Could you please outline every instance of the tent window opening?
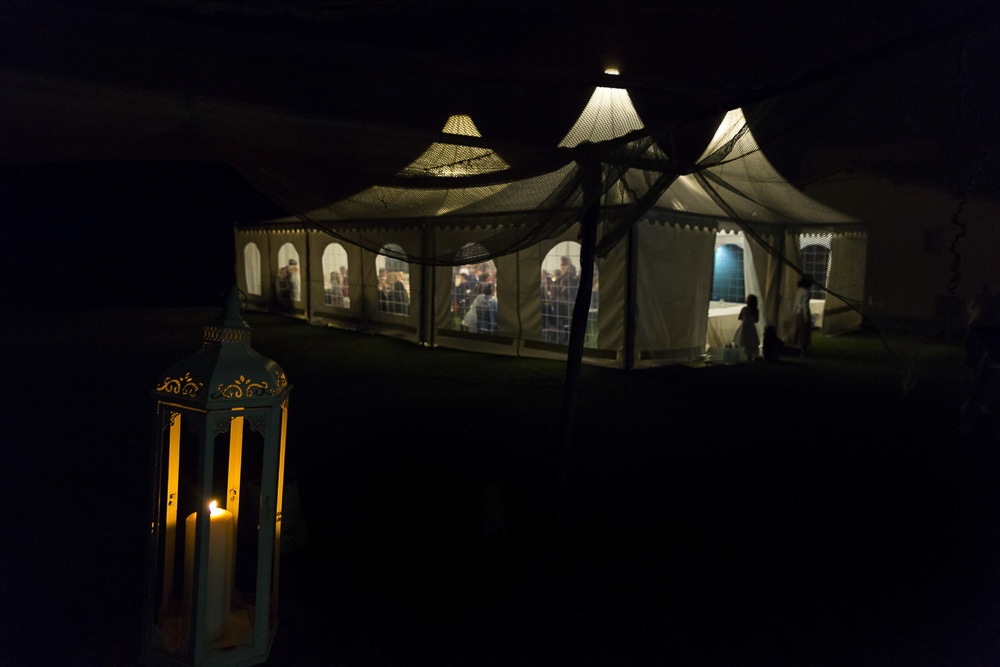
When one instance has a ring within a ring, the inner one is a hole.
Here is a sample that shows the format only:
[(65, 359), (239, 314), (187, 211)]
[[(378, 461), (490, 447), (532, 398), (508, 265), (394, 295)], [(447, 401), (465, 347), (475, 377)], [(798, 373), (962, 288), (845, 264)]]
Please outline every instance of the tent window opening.
[(301, 280), (299, 255), (293, 244), (289, 242), (282, 245), (278, 252), (278, 269), (276, 285), (279, 298), (286, 301), (301, 302)]
[(827, 282), (829, 266), (830, 252), (828, 248), (818, 244), (811, 244), (803, 246), (800, 252), (802, 269), (816, 281), (810, 289), (810, 299), (825, 299), (825, 294), (822, 285)]
[(451, 326), (453, 330), (466, 331), (474, 333), (497, 334), (497, 313), (498, 309), (497, 290), (497, 269), (494, 261), (489, 260), (485, 262), (454, 267), (452, 281), (452, 310)]
[(743, 303), (745, 299), (744, 268), (743, 249), (734, 244), (725, 244), (716, 249), (714, 260), (712, 295), (712, 300), (734, 303)]
[(325, 305), (338, 308), (350, 308), (350, 294), (348, 270), (349, 266), (347, 252), (340, 243), (330, 243), (325, 247), (322, 257), (324, 288), (324, 301)]
[[(542, 329), (542, 340), (549, 343), (568, 344), (574, 307), (579, 284), (580, 244), (575, 242), (567, 241), (558, 244), (548, 252), (542, 263), (540, 279), (541, 289)], [(594, 272), (593, 289), (587, 322), (584, 345), (591, 348), (597, 348), (599, 295), (598, 269), (595, 263)]]
[[(409, 263), (404, 259), (397, 258), (406, 255), (402, 247), (396, 244), (388, 244), (382, 248), (376, 259), (377, 281), (379, 312), (403, 316), (409, 316), (410, 296), (410, 280)], [(388, 256), (383, 253), (394, 253), (395, 257)]]
[(250, 242), (243, 248), (245, 276), (247, 291), (250, 295), (261, 296), (262, 292), (261, 287), (261, 253), (255, 242)]

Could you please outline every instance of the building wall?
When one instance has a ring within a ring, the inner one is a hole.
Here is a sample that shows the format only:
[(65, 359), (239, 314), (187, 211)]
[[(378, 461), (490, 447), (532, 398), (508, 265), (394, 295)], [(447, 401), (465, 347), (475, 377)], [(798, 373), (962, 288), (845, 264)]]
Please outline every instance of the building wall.
[[(952, 223), (952, 217), (959, 209), (959, 202), (952, 194), (906, 185), (895, 184), (885, 179), (862, 174), (857, 174), (841, 179), (816, 182), (805, 189), (809, 195), (869, 223), (866, 300), (889, 317), (933, 320), (939, 317), (947, 297), (953, 256), (949, 249), (957, 228)], [(996, 264), (997, 250), (1000, 246), (1000, 204), (971, 201), (963, 207), (960, 218), (967, 226), (967, 236), (956, 244), (961, 255), (961, 279), (956, 292), (959, 301), (966, 302), (985, 281), (995, 290), (998, 282)]]

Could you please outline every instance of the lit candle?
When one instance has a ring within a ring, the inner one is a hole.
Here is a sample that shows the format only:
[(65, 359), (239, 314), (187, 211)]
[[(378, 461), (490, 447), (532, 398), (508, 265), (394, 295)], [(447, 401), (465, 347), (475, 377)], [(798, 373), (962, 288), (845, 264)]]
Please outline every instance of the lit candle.
[[(213, 501), (210, 506), (211, 511), (208, 550), (208, 564), (205, 590), (201, 592), (205, 599), (205, 608), (206, 612), (204, 629), (207, 641), (216, 641), (224, 635), (227, 629), (231, 604), (232, 590), (234, 518), (231, 512), (217, 507), (217, 503)], [(196, 526), (197, 513), (192, 513), (186, 518), (185, 533), (185, 603), (190, 620), (192, 596)]]

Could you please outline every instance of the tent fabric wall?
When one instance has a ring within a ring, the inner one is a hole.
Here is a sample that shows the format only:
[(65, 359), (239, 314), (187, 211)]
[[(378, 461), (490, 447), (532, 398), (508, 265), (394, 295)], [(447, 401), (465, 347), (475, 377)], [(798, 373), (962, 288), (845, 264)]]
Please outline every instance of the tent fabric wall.
[[(270, 276), (270, 287), (273, 297), (268, 309), (304, 319), (308, 317), (308, 310), (310, 289), (309, 278), (311, 267), (309, 262), (308, 237), (305, 229), (297, 229), (273, 234), (270, 240), (267, 260)], [(279, 271), (283, 268), (283, 259), (287, 263), (288, 248), (292, 249), (297, 262), (299, 275), (297, 294), (284, 294), (281, 288)]]
[[(381, 311), (379, 305), (378, 278), (378, 254), (361, 249), (361, 270), (362, 325), (365, 330), (396, 337), (413, 342), (423, 342), (421, 324), (424, 313), (423, 290), (422, 285), (424, 269), (416, 263), (408, 262), (409, 282), (409, 307), (406, 315)], [(384, 229), (371, 232), (370, 237), (377, 240), (384, 247), (390, 244), (394, 244), (402, 248), (407, 254), (423, 252), (424, 237), (420, 228), (411, 227), (403, 229)], [(355, 301), (352, 295), (352, 308)]]
[[(577, 241), (580, 226), (574, 225), (560, 236), (547, 240), (517, 253), (519, 307), (521, 334), (518, 345), (518, 354), (522, 356), (561, 359), (566, 358), (566, 346), (542, 341), (542, 310), (540, 277), (543, 261), (550, 250), (564, 241)], [(624, 288), (624, 265), (621, 248), (615, 247), (606, 259), (597, 258), (597, 272), (600, 288), (598, 311), (598, 343), (596, 348), (584, 347), (583, 360), (589, 364), (621, 368), (624, 364), (623, 334), (624, 328), (624, 312), (623, 308)]]
[[(301, 317), (316, 323), (395, 336), (406, 340), (463, 350), (555, 359), (565, 359), (566, 346), (543, 339), (540, 275), (546, 255), (560, 244), (578, 239), (579, 225), (522, 251), (496, 258), (497, 333), (491, 334), (454, 330), (452, 308), (455, 267), (409, 265), (409, 311), (406, 315), (379, 311), (378, 254), (345, 242), (320, 230), (287, 229), (280, 224), (236, 232), (237, 282), (247, 292), (246, 247), (252, 242), (268, 260), (261, 264), (262, 295), (248, 295), (248, 307)], [(790, 341), (794, 331), (792, 305), (799, 274), (768, 251), (752, 236), (740, 232), (720, 234), (713, 219), (704, 218), (699, 226), (644, 219), (633, 227), (634, 242), (617, 244), (604, 258), (597, 258), (597, 346), (583, 349), (586, 363), (618, 368), (645, 367), (701, 357), (707, 345), (730, 343), (735, 311), (710, 319), (711, 284), (717, 239), (743, 246), (748, 295), (758, 288), (761, 311), (760, 331), (770, 321), (768, 313), (777, 312), (779, 336)], [(866, 236), (862, 231), (832, 234), (830, 288), (852, 300), (863, 298)], [(383, 245), (394, 244), (406, 252), (431, 253), (439, 233), (449, 248), (467, 238), (473, 244), (477, 230), (423, 227), (372, 229), (366, 233)], [(322, 254), (330, 244), (338, 244), (347, 252), (350, 304), (339, 308), (326, 303)], [(293, 305), (279, 295), (277, 280), (281, 247), (293, 246), (299, 256), (302, 274), (302, 300)], [(828, 295), (823, 333), (843, 333), (860, 327), (860, 316), (834, 297)], [(798, 262), (798, 234), (789, 232), (761, 238), (793, 262)], [(633, 348), (628, 340), (630, 272), (634, 272), (635, 311)]]
[(763, 341), (762, 333), (765, 327), (772, 323), (768, 316), (766, 305), (769, 298), (773, 298), (768, 294), (767, 273), (768, 264), (771, 258), (764, 247), (749, 235), (745, 240), (745, 255), (748, 259), (745, 272), (748, 294), (752, 293), (758, 296), (758, 307), (760, 314), (758, 325), (761, 335)]
[[(834, 235), (831, 240), (829, 277), (827, 283), (827, 288), (844, 297), (854, 304), (863, 303), (867, 242), (867, 233), (857, 232), (843, 235)], [(861, 326), (863, 318), (860, 312), (849, 306), (847, 302), (827, 292), (823, 311), (822, 332), (826, 335), (836, 335), (856, 330)]]
[[(318, 230), (310, 230), (309, 235), (309, 265), (316, 268), (309, 271), (310, 294), (309, 307), (310, 322), (354, 329), (361, 328), (365, 304), (362, 265), (362, 250), (357, 246), (343, 242)], [(349, 303), (345, 308), (327, 304), (323, 264), (323, 254), (331, 244), (339, 244), (347, 253), (348, 287)]]
[[(271, 263), (267, 260), (270, 256), (269, 246), (271, 235), (264, 230), (236, 230), (234, 234), (236, 266), (236, 283), (238, 287), (245, 295), (247, 309), (267, 311), (273, 300), (273, 285), (271, 275)], [(251, 278), (248, 274), (247, 249), (252, 244), (259, 254), (259, 293), (253, 289), (250, 283)]]
[[(777, 272), (780, 277), (780, 294), (777, 323), (776, 327), (779, 337), (786, 341), (791, 341), (794, 337), (796, 322), (794, 311), (794, 300), (800, 275), (796, 271), (786, 264), (782, 264)], [(797, 234), (787, 232), (783, 234), (781, 254), (796, 267), (800, 264), (800, 257)]]
[[(455, 267), (426, 267), (433, 276), (433, 294), (431, 308), (433, 323), (432, 342), (439, 346), (472, 351), (485, 351), (497, 354), (517, 354), (516, 342), (520, 336), (520, 318), (518, 314), (518, 263), (516, 255), (504, 255), (493, 260), (496, 266), (497, 332), (493, 334), (453, 330), (452, 308)], [(462, 244), (463, 240), (468, 243), (474, 242), (476, 231), (463, 229), (441, 229), (430, 236), (432, 244), (440, 236), (446, 236), (445, 244), (449, 247)]]
[[(272, 266), (277, 267), (277, 248), (292, 242), (304, 258), (308, 247), (308, 261), (303, 261), (304, 283), (308, 285), (309, 312), (290, 309), (286, 303), (276, 297), (275, 280), (270, 281), (270, 300), (253, 300), (250, 307), (306, 317), (313, 323), (363, 330), (464, 350), (556, 359), (565, 359), (567, 346), (543, 341), (540, 274), (547, 253), (561, 243), (577, 240), (578, 225), (559, 236), (517, 253), (495, 259), (497, 270), (498, 330), (496, 335), (451, 331), (453, 267), (424, 267), (410, 263), (410, 310), (408, 316), (379, 312), (376, 254), (348, 244), (351, 305), (347, 308), (332, 308), (325, 304), (321, 260), (325, 246), (338, 240), (321, 231), (289, 232), (272, 227), (265, 232), (237, 230), (237, 257), (242, 256), (245, 246), (252, 242), (261, 247), (261, 237), (268, 238)], [(585, 348), (584, 358), (587, 363), (620, 368), (625, 366), (625, 303), (628, 244), (620, 244), (605, 257), (596, 259), (599, 283), (597, 347)], [(421, 243), (433, 243), (435, 234), (425, 234), (421, 229), (383, 230), (384, 242), (397, 244), (405, 250)], [(677, 235), (666, 226), (641, 223), (655, 237)], [(237, 275), (241, 289), (245, 290), (246, 282), (242, 262), (238, 262)], [(654, 262), (646, 261), (654, 275), (661, 275)], [(674, 302), (658, 302), (654, 299), (650, 307), (663, 307)], [(684, 343), (684, 350), (697, 354), (695, 346)], [(462, 230), (440, 230), (446, 234), (461, 234)], [(685, 245), (679, 245), (674, 252), (686, 254)], [(678, 348), (671, 357), (676, 357), (683, 352)], [(430, 289), (422, 289), (425, 279)]]
[(636, 225), (637, 241), (637, 312), (635, 346), (636, 367), (654, 365), (658, 362), (698, 357), (704, 353), (708, 322), (708, 304), (711, 298), (711, 281), (716, 234), (714, 227), (694, 228), (646, 222)]

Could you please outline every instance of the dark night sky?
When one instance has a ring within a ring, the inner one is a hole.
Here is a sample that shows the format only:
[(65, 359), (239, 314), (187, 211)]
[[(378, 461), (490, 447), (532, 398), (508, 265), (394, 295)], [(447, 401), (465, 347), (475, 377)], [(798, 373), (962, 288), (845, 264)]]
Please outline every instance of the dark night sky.
[(234, 281), (233, 222), (282, 216), (285, 212), (244, 181), (231, 166), (201, 162), (124, 162), (111, 161), (0, 166), (0, 218), (9, 238), (3, 245), (3, 262), (8, 277), (3, 286), (3, 309), (60, 309), (215, 305), (219, 293)]

